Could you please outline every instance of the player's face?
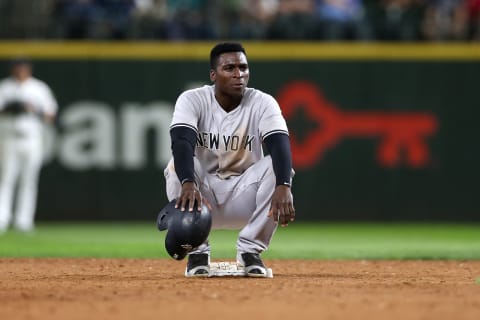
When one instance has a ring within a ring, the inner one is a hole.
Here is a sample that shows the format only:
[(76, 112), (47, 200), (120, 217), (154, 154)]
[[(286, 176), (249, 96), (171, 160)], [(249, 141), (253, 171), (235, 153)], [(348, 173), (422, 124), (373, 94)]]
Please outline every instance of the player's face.
[(249, 71), (247, 59), (243, 52), (231, 52), (227, 53), (224, 53), (219, 56), (216, 69), (211, 71), (210, 78), (215, 84), (216, 92), (226, 96), (229, 96), (235, 98), (242, 97), (249, 80)]
[(32, 72), (31, 67), (30, 65), (26, 64), (20, 64), (13, 66), (12, 71), (13, 76), (17, 79), (17, 80), (22, 81), (30, 77)]

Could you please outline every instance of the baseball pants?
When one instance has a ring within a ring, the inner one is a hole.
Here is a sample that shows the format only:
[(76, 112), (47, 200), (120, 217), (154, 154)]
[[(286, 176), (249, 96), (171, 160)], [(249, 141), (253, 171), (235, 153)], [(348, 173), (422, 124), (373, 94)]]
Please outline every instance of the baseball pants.
[[(212, 206), (212, 229), (241, 229), (236, 244), (237, 252), (237, 261), (241, 261), (241, 252), (260, 253), (266, 250), (275, 231), (277, 226), (272, 217), (267, 217), (271, 204), (271, 199), (276, 185), (276, 181), (270, 156), (266, 156), (250, 167), (241, 176), (233, 176), (227, 179), (220, 179), (216, 174), (209, 174), (204, 171), (198, 159), (194, 158), (195, 178), (202, 196), (207, 199)], [(175, 171), (173, 161), (171, 159), (164, 173), (166, 181), (167, 196), (170, 202), (181, 194), (181, 185)], [(191, 253), (210, 253), (210, 247), (208, 240)]]
[[(41, 141), (39, 137), (34, 136), (26, 137), (12, 135), (7, 137), (2, 137), (0, 145), (0, 229), (6, 229), (12, 221), (17, 229), (25, 231), (31, 230), (34, 225), (34, 218), (36, 207), (38, 183), (39, 174), (42, 164), (42, 158)], [(14, 201), (16, 188), (17, 188), (16, 201)]]

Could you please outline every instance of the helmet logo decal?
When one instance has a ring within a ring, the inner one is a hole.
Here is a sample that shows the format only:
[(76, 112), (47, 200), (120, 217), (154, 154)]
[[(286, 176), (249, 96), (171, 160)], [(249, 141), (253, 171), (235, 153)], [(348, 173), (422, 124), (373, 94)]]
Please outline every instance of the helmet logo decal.
[(193, 249), (192, 245), (188, 244), (185, 244), (181, 245), (182, 248), (188, 251), (191, 251)]

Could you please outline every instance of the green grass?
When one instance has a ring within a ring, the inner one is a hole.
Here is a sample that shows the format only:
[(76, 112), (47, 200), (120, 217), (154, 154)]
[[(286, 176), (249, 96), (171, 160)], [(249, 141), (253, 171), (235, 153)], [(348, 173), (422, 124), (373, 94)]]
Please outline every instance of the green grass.
[[(270, 248), (263, 256), (270, 259), (468, 259), (480, 259), (480, 224), (426, 224), (394, 223), (390, 224), (368, 223), (295, 223), (286, 228), (279, 228), (274, 236)], [(163, 244), (165, 232), (158, 232), (153, 223), (40, 223), (34, 234), (23, 234), (11, 230), (0, 236), (0, 257), (114, 257), (137, 258), (164, 258), (168, 257)], [(210, 237), (212, 248), (212, 258), (235, 258), (235, 243), (238, 231), (213, 230)]]

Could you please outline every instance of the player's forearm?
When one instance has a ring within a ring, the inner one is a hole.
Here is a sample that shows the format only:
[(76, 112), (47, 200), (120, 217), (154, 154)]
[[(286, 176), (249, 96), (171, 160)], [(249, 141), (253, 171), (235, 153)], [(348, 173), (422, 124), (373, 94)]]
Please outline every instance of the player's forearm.
[(182, 184), (187, 181), (194, 181), (194, 164), (193, 160), (195, 143), (196, 143), (196, 135), (195, 131), (189, 128), (185, 127), (176, 127), (170, 130), (171, 137), (172, 145), (171, 145), (174, 162), (175, 170), (179, 179)]
[(265, 138), (265, 143), (270, 153), (272, 160), (273, 169), (276, 177), (276, 182), (277, 186), (282, 185), (290, 186), (292, 167), (291, 151), (290, 146), (289, 137), (285, 134), (279, 133), (277, 134), (273, 134)]

